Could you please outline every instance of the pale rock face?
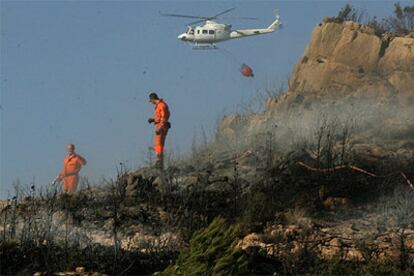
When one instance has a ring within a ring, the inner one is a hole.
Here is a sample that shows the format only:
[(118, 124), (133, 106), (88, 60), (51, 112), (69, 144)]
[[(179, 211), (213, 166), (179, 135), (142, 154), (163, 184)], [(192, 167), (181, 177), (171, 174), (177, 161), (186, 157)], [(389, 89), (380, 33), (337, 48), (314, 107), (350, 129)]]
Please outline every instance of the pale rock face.
[(385, 38), (377, 37), (370, 28), (352, 22), (338, 23), (328, 22), (316, 27), (302, 59), (296, 66), (289, 84), (289, 92), (312, 94), (318, 94), (327, 89), (331, 95), (340, 92), (353, 93), (366, 90), (383, 90), (383, 88), (397, 92), (413, 92), (414, 56), (414, 39), (403, 37), (392, 38), (390, 42)]
[(399, 94), (401, 100), (399, 101), (404, 105), (412, 105), (414, 97), (414, 38), (408, 37), (397, 37), (392, 40), (386, 50), (383, 58), (379, 62), (379, 70)]
[(390, 42), (388, 47), (385, 52), (385, 54), (378, 64), (383, 74), (389, 74), (395, 71), (400, 71), (408, 73), (411, 73), (411, 78), (414, 78), (414, 38), (402, 37), (396, 37)]
[(227, 129), (235, 129), (239, 125), (241, 120), (240, 116), (236, 115), (228, 115), (223, 118), (219, 129), (221, 131), (223, 131)]
[(363, 80), (361, 80), (363, 73), (373, 70), (377, 63), (382, 43), (379, 37), (361, 32), (349, 24), (325, 23), (315, 29), (309, 44), (300, 63), (297, 64), (291, 78), (290, 85), (290, 91), (297, 92), (302, 91), (312, 93), (327, 89), (332, 90), (339, 90), (358, 87)]
[[(273, 241), (267, 242), (263, 239), (263, 235), (252, 233), (246, 236), (239, 241), (236, 246), (242, 250), (251, 253), (253, 248), (260, 248), (269, 258), (277, 258), (289, 256), (299, 252), (305, 248), (311, 248), (312, 252), (325, 260), (331, 260), (339, 257), (344, 260), (351, 261), (367, 261), (366, 257), (373, 261), (382, 262), (392, 260), (398, 261), (400, 256), (399, 239), (402, 231), (395, 229), (390, 230), (379, 235), (374, 226), (375, 217), (369, 217), (357, 220), (347, 221), (324, 228), (313, 228), (312, 231), (307, 231), (295, 226), (273, 225), (266, 229), (267, 236), (273, 237)], [(413, 258), (414, 238), (413, 230), (407, 228), (404, 232), (404, 245), (408, 252), (409, 258)], [(376, 252), (373, 254), (367, 257), (367, 252)], [(356, 228), (348, 227), (355, 224)]]
[(377, 64), (379, 58), (382, 42), (380, 38), (374, 35), (363, 33), (357, 30), (352, 30), (347, 28), (345, 24), (341, 34), (341, 38), (336, 45), (335, 49), (332, 54), (332, 61), (341, 64), (351, 67), (359, 67), (366, 71), (370, 71), (374, 69)]
[[(316, 26), (302, 57), (295, 66), (289, 81), (289, 87), (285, 94), (277, 98), (269, 98), (265, 105), (264, 113), (246, 116), (226, 116), (220, 124), (217, 137), (234, 140), (240, 133), (244, 135), (255, 134), (255, 130), (262, 128), (266, 130), (269, 128), (269, 122), (278, 122), (283, 121), (293, 113), (297, 115), (303, 113), (305, 118), (305, 112), (313, 107), (317, 109), (318, 104), (334, 103), (338, 106), (342, 103), (360, 103), (364, 101), (371, 103), (381, 110), (389, 110), (396, 107), (400, 112), (402, 107), (410, 114), (414, 114), (409, 110), (414, 104), (414, 40), (413, 36), (395, 37), (387, 33), (380, 37), (376, 35), (374, 29), (351, 21), (339, 23), (325, 21)], [(392, 124), (396, 123), (395, 119)]]
[(217, 138), (224, 137), (228, 139), (234, 139), (237, 135), (237, 129), (240, 127), (241, 123), (241, 117), (238, 115), (227, 115), (229, 116), (224, 116), (219, 126), (218, 133), (219, 134)]

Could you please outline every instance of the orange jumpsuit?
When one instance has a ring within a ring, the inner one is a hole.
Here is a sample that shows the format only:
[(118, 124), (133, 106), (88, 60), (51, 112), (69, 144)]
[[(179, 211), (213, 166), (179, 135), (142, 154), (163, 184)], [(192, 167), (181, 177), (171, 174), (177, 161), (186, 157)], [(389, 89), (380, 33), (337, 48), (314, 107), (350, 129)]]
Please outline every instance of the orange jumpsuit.
[(76, 154), (74, 154), (67, 156), (64, 160), (63, 169), (60, 175), (64, 182), (63, 189), (65, 193), (74, 193), (76, 190), (78, 182), (78, 174), (81, 169), (82, 166), (86, 164), (86, 160), (82, 157)]
[(154, 117), (155, 130), (156, 132), (154, 144), (154, 148), (155, 152), (158, 157), (162, 157), (164, 150), (165, 139), (167, 135), (168, 131), (168, 127), (167, 127), (170, 114), (168, 106), (161, 98), (155, 106)]

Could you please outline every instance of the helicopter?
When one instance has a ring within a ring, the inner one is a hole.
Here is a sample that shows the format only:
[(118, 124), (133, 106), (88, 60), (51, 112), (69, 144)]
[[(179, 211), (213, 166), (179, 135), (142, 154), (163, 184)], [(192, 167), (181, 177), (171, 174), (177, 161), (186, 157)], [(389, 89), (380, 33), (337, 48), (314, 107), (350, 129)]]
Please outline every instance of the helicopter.
[[(216, 43), (222, 42), (227, 40), (239, 38), (270, 33), (274, 32), (281, 24), (280, 17), (277, 12), (275, 19), (267, 28), (253, 29), (231, 30), (232, 26), (228, 24), (224, 24), (213, 21), (219, 17), (234, 10), (236, 8), (231, 8), (212, 16), (199, 16), (176, 14), (168, 14), (160, 13), (163, 16), (198, 19), (198, 20), (188, 24), (188, 28), (186, 32), (179, 35), (178, 40), (195, 44), (194, 49), (217, 49)], [(238, 19), (257, 20), (257, 18), (245, 17), (241, 17)], [(204, 22), (204, 25), (198, 26), (192, 26), (202, 22)]]

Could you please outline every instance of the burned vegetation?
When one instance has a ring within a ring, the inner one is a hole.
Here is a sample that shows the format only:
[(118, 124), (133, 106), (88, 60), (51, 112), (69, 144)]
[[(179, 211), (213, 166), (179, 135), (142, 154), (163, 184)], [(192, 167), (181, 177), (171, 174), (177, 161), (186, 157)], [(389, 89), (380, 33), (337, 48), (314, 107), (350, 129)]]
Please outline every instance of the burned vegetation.
[[(338, 275), (410, 275), (414, 273), (414, 103), (413, 77), (414, 39), (410, 33), (387, 38), (386, 45), (374, 28), (347, 20), (359, 17), (347, 9), (340, 12), (340, 19), (326, 20), (316, 27), (302, 59), (295, 67), (286, 92), (266, 91), (269, 96), (263, 111), (224, 116), (212, 142), (194, 143), (192, 155), (179, 159), (167, 158), (164, 172), (150, 166), (133, 171), (120, 164), (117, 177), (93, 187), (84, 180), (82, 190), (71, 196), (60, 195), (54, 187), (40, 189), (34, 184), (25, 189), (16, 184), (16, 195), (2, 202), (0, 217), (1, 274), (75, 275), (148, 275), (298, 275), (315, 274)], [(400, 7), (407, 23), (412, 10)]]

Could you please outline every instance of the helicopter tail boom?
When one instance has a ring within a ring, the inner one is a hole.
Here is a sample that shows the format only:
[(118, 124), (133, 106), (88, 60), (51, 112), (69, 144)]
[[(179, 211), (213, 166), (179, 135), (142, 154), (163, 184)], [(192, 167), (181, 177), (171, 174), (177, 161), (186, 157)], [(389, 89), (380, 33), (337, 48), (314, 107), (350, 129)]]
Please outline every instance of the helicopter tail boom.
[(230, 38), (238, 38), (242, 37), (249, 36), (264, 34), (274, 32), (281, 24), (280, 18), (279, 14), (276, 14), (276, 18), (275, 19), (267, 28), (263, 29), (253, 29), (239, 30), (235, 30), (230, 33)]
[(231, 39), (244, 37), (249, 36), (257, 35), (274, 32), (274, 30), (268, 29), (247, 29), (245, 30), (235, 30), (230, 33), (230, 37)]

